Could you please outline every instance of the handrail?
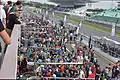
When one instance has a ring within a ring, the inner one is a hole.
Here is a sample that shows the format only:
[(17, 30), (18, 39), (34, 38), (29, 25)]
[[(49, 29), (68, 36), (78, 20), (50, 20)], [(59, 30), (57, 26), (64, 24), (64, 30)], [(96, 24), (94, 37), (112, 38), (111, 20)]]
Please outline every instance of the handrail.
[(20, 27), (21, 29), (20, 25), (15, 25), (15, 26), (12, 32), (11, 39), (12, 42), (11, 45), (8, 46), (4, 57), (2, 67), (1, 65), (0, 75), (0, 79), (16, 79), (17, 67), (17, 58), (18, 44), (19, 44), (18, 40), (20, 36)]
[[(60, 79), (73, 80), (77, 80), (75, 79), (79, 80), (80, 78), (76, 78), (64, 77), (44, 77), (42, 78), (51, 79)], [(81, 78), (83, 80), (95, 80), (95, 78)]]

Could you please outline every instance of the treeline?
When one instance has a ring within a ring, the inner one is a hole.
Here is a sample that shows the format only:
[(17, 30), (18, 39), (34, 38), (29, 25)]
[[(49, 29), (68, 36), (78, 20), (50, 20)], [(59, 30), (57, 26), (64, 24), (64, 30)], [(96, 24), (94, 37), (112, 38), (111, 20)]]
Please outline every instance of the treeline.
[(47, 4), (43, 3), (45, 4), (42, 4), (37, 2), (33, 2), (31, 1), (27, 3), (23, 3), (24, 7), (25, 5), (32, 6), (33, 6), (37, 8), (51, 8), (55, 7), (55, 5)]

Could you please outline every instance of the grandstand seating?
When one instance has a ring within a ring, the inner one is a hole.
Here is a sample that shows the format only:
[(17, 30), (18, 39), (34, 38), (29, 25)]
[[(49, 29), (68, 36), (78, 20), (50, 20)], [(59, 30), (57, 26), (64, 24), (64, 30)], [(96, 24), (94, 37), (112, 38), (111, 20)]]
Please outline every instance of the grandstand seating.
[(112, 10), (107, 10), (100, 13), (91, 17), (90, 19), (94, 19), (95, 20), (108, 22), (120, 24), (120, 10), (114, 10), (110, 9)]

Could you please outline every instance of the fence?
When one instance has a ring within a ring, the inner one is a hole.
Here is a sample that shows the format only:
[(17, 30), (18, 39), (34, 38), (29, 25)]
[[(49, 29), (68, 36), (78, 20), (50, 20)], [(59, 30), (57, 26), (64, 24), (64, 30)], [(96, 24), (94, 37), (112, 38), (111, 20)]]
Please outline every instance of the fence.
[[(120, 43), (105, 37), (101, 38), (103, 37), (99, 37), (95, 36), (93, 38), (92, 36), (91, 45), (91, 46), (97, 48), (107, 54), (107, 53), (113, 57), (116, 58), (118, 58), (119, 60), (120, 56)], [(82, 38), (82, 43), (88, 46), (89, 44), (89, 37), (83, 34), (82, 33), (80, 37)]]

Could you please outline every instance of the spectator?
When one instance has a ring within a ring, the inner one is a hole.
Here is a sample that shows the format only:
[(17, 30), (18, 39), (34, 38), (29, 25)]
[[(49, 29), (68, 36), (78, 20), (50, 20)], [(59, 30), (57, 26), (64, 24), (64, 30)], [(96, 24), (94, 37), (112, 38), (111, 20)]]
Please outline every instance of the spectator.
[(6, 27), (6, 14), (4, 8), (3, 10), (4, 5), (3, 7), (1, 0), (0, 3), (0, 18), (2, 22), (2, 23), (4, 26), (5, 29)]
[(5, 30), (5, 29), (0, 19), (0, 35), (5, 43), (8, 45), (11, 44), (11, 41), (9, 36)]
[(6, 22), (8, 18), (8, 12), (9, 10), (12, 6), (12, 2), (10, 1), (8, 1), (6, 5), (5, 4), (4, 8), (6, 15)]
[(7, 26), (7, 31), (9, 35), (10, 37), (15, 24), (20, 24), (20, 21), (18, 21), (18, 9), (21, 5), (21, 2), (19, 1), (17, 1), (12, 7), (8, 13), (9, 13), (8, 17), (9, 15)]
[(85, 74), (83, 70), (81, 68), (79, 77), (80, 79), (85, 78)]

